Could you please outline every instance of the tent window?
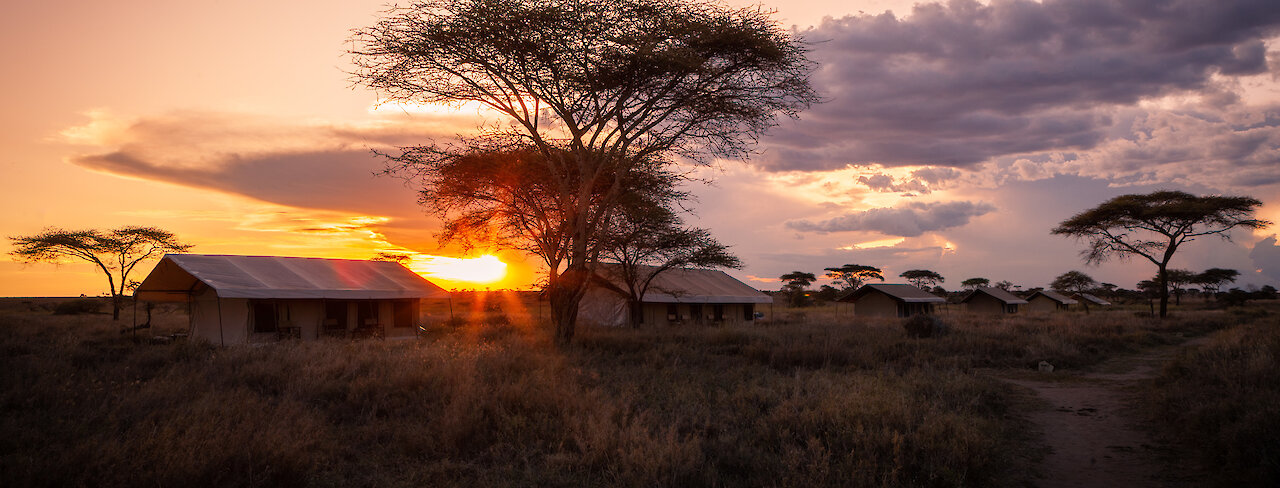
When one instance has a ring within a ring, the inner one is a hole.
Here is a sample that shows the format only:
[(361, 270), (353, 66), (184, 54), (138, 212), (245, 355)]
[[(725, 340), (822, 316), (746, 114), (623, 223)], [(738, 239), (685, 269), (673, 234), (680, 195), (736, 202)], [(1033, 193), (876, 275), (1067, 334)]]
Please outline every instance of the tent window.
[(754, 319), (754, 303), (748, 303), (743, 305), (744, 314), (743, 317), (745, 321), (750, 321)]
[(336, 321), (334, 327), (345, 329), (347, 328), (347, 323), (348, 303), (341, 301), (330, 301), (325, 303), (325, 319)]
[(724, 311), (725, 307), (721, 304), (716, 304), (712, 306), (712, 310), (713, 320), (718, 321), (723, 321), (725, 317), (724, 316)]
[(253, 321), (253, 329), (255, 333), (271, 333), (277, 331), (277, 325), (276, 308), (274, 302), (264, 301), (256, 301), (251, 302)]
[(393, 327), (400, 328), (408, 328), (413, 326), (417, 312), (417, 301), (395, 301), (393, 304)]
[(690, 310), (691, 314), (695, 323), (701, 323), (705, 318), (703, 314), (702, 305), (700, 304), (690, 304)]
[(358, 319), (357, 326), (363, 326), (371, 320), (376, 322), (378, 318), (377, 307), (377, 301), (360, 301), (358, 304)]

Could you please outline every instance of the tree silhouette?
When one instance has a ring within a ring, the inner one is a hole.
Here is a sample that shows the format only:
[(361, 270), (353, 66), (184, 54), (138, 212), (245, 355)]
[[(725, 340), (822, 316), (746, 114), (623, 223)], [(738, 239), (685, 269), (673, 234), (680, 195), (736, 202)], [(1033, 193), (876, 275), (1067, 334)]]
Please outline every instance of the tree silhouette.
[(21, 261), (30, 263), (43, 262), (58, 263), (67, 260), (80, 260), (94, 263), (104, 274), (108, 281), (113, 311), (113, 320), (118, 320), (126, 290), (131, 289), (129, 275), (140, 262), (150, 259), (162, 257), (166, 252), (185, 252), (193, 246), (180, 243), (172, 233), (153, 227), (130, 226), (104, 231), (93, 229), (72, 231), (49, 227), (37, 235), (10, 237), (16, 248), (9, 253)]
[(961, 283), (963, 287), (975, 289), (979, 287), (984, 287), (989, 286), (990, 280), (986, 278), (974, 277), (976, 278), (970, 278), (965, 280)]
[(843, 284), (844, 290), (853, 290), (858, 288), (864, 283), (873, 279), (877, 280), (884, 281), (881, 269), (871, 266), (852, 264), (847, 264), (837, 268), (825, 268), (826, 276), (833, 279), (837, 284)]
[[(611, 220), (635, 172), (664, 170), (678, 158), (698, 165), (717, 157), (747, 156), (751, 143), (781, 116), (793, 116), (818, 99), (807, 80), (812, 67), (800, 42), (759, 9), (730, 9), (716, 4), (657, 0), (431, 0), (391, 10), (385, 18), (352, 34), (354, 79), (389, 102), (475, 104), (496, 112), (507, 122), (487, 126), (479, 138), (463, 141), (461, 149), (431, 145), (403, 148), (400, 156), (389, 156), (388, 172), (424, 183), (423, 203), (450, 224), (473, 217), (461, 199), (442, 206), (431, 200), (433, 185), (455, 181), (442, 165), (458, 157), (492, 152), (533, 151), (556, 209), (513, 230), (491, 231), (513, 233), (536, 229), (522, 241), (547, 264), (549, 296), (558, 344), (568, 343), (573, 337), (579, 302), (588, 285), (589, 268), (601, 254), (594, 243)], [(454, 230), (483, 228), (482, 222), (466, 221)], [(482, 201), (493, 202), (492, 195), (476, 195)], [(502, 227), (515, 218), (491, 222)], [(524, 202), (502, 202), (515, 208)]]
[(1088, 247), (1082, 254), (1088, 264), (1097, 264), (1113, 258), (1125, 259), (1135, 256), (1141, 256), (1156, 265), (1160, 304), (1159, 317), (1164, 318), (1167, 314), (1169, 289), (1167, 265), (1181, 245), (1202, 236), (1215, 235), (1230, 241), (1229, 231), (1235, 228), (1258, 229), (1268, 226), (1272, 222), (1252, 218), (1253, 211), (1262, 203), (1254, 198), (1234, 196), (1207, 196), (1201, 197), (1178, 191), (1159, 191), (1148, 194), (1132, 194), (1119, 196), (1061, 222), (1051, 233), (1073, 237), (1088, 242)]
[(944, 277), (934, 271), (928, 270), (915, 269), (906, 271), (899, 275), (917, 287), (926, 290), (937, 284), (945, 281)]
[(814, 282), (818, 278), (812, 273), (798, 271), (795, 271), (782, 275), (779, 279), (784, 282), (782, 291), (788, 295), (789, 303), (793, 306), (804, 306), (807, 302), (805, 295), (806, 288)]

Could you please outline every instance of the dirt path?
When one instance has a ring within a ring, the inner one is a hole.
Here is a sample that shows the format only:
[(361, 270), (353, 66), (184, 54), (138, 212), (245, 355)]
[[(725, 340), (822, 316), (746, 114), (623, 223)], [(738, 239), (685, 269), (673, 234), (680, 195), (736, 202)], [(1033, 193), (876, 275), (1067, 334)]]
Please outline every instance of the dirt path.
[(1141, 381), (1154, 378), (1162, 366), (1183, 347), (1194, 347), (1206, 341), (1205, 337), (1176, 346), (1166, 346), (1112, 359), (1100, 364), (1093, 373), (1059, 372), (1001, 378), (1031, 390), (1048, 403), (1048, 407), (1030, 416), (1030, 420), (1042, 430), (1044, 441), (1052, 450), (1043, 460), (1040, 487), (1111, 487), (1182, 486), (1192, 484), (1186, 473), (1170, 473), (1165, 462), (1159, 460), (1160, 448), (1139, 426), (1128, 410), (1133, 394), (1132, 388)]

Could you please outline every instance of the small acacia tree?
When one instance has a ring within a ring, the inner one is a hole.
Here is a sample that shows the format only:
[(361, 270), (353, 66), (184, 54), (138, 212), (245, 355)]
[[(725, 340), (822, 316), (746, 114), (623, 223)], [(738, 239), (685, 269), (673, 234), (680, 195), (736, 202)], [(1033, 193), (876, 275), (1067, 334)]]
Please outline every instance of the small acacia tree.
[(1087, 264), (1097, 264), (1112, 258), (1127, 259), (1134, 256), (1141, 256), (1157, 266), (1156, 282), (1159, 292), (1160, 304), (1159, 317), (1167, 316), (1169, 290), (1168, 265), (1180, 246), (1201, 236), (1216, 235), (1230, 241), (1229, 231), (1236, 228), (1259, 229), (1268, 226), (1272, 222), (1253, 218), (1253, 211), (1262, 204), (1254, 198), (1238, 196), (1197, 196), (1178, 191), (1158, 191), (1148, 194), (1133, 194), (1119, 196), (1061, 222), (1051, 233), (1075, 238), (1088, 242), (1088, 248), (1081, 253)]
[(855, 290), (865, 283), (873, 279), (877, 280), (884, 281), (882, 270), (876, 267), (854, 264), (847, 264), (837, 268), (825, 268), (826, 276), (833, 279), (834, 283), (841, 284), (844, 290)]
[(784, 284), (781, 290), (787, 294), (790, 306), (802, 306), (808, 303), (805, 296), (806, 288), (813, 283), (818, 278), (812, 273), (798, 271), (794, 271), (778, 277)]
[(918, 287), (925, 290), (929, 290), (933, 286), (945, 281), (944, 277), (938, 273), (930, 270), (915, 269), (906, 271), (898, 276), (905, 278), (909, 282)]
[(193, 246), (180, 243), (172, 233), (153, 227), (129, 226), (105, 231), (93, 229), (72, 231), (54, 228), (46, 229), (37, 235), (10, 237), (15, 249), (10, 252), (17, 260), (30, 263), (43, 262), (57, 263), (69, 260), (79, 260), (92, 263), (102, 271), (108, 280), (110, 295), (112, 299), (113, 320), (118, 320), (125, 293), (131, 286), (129, 275), (140, 262), (159, 257), (168, 252), (185, 252)]
[[(735, 9), (696, 1), (654, 0), (430, 0), (391, 10), (379, 22), (352, 35), (355, 82), (375, 89), (386, 102), (476, 104), (497, 112), (507, 123), (487, 126), (480, 138), (464, 142), (464, 148), (448, 150), (432, 145), (405, 149), (403, 156), (390, 156), (389, 169), (433, 175), (422, 181), (426, 187), (456, 181), (443, 167), (455, 156), (487, 151), (494, 137), (536, 154), (549, 199), (557, 204), (554, 217), (519, 228), (537, 228), (538, 235), (524, 235), (527, 249), (548, 263), (547, 286), (558, 343), (569, 343), (574, 333), (578, 306), (599, 250), (593, 247), (628, 189), (624, 181), (647, 164), (662, 170), (678, 157), (696, 164), (718, 157), (746, 157), (751, 143), (781, 116), (793, 116), (818, 99), (807, 80), (812, 66), (801, 43), (758, 8)], [(449, 222), (462, 217), (448, 211), (466, 207), (458, 201), (445, 206), (423, 200)], [(526, 206), (524, 202), (501, 202), (505, 205)]]
[(975, 289), (979, 287), (984, 287), (989, 286), (990, 280), (986, 278), (975, 277), (977, 278), (970, 278), (965, 280), (961, 283), (963, 287), (968, 288)]
[(617, 276), (606, 276), (606, 286), (628, 299), (629, 323), (633, 328), (638, 327), (642, 319), (642, 299), (652, 286), (657, 277), (675, 268), (740, 268), (742, 262), (730, 252), (728, 247), (715, 240), (707, 230), (698, 228), (686, 228), (677, 214), (659, 202), (649, 201), (639, 198), (640, 193), (632, 193), (633, 200), (622, 206), (604, 234), (604, 257), (615, 263), (615, 267), (601, 267)]
[[(1072, 294), (1077, 294), (1084, 293), (1096, 287), (1098, 283), (1094, 278), (1082, 272), (1073, 270), (1058, 276), (1050, 283), (1050, 288)], [(1087, 314), (1089, 311), (1088, 300), (1080, 299)]]
[(1205, 294), (1207, 300), (1215, 296), (1220, 290), (1223, 285), (1235, 282), (1241, 272), (1233, 269), (1211, 268), (1201, 273), (1197, 274), (1192, 280), (1192, 284), (1199, 286)]

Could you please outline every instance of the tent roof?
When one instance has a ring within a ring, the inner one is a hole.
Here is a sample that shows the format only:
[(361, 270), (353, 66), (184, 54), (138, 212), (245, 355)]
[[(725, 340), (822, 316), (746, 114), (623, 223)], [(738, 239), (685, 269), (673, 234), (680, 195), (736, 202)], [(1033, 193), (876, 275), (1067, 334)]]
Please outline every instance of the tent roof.
[(1039, 290), (1031, 295), (1028, 300), (1035, 298), (1038, 295), (1042, 295), (1060, 304), (1069, 305), (1077, 304), (1078, 302), (1066, 296), (1056, 292), (1048, 290)]
[[(673, 268), (662, 271), (654, 278), (641, 301), (647, 303), (772, 303), (774, 298), (765, 294), (719, 270), (680, 268)], [(612, 263), (601, 263), (596, 268), (596, 277), (608, 281), (612, 286), (626, 289), (620, 274), (620, 265)], [(641, 273), (650, 273), (656, 268), (649, 266), (641, 266)]]
[(946, 303), (945, 299), (931, 294), (913, 285), (907, 284), (866, 284), (838, 300), (845, 302), (853, 302), (872, 292), (879, 292), (887, 295), (897, 301), (908, 303)]
[(214, 289), (221, 298), (292, 299), (373, 299), (444, 298), (449, 296), (446, 291), (397, 263), (376, 261), (266, 256), (167, 254), (156, 266), (136, 290), (134, 296), (147, 301), (184, 301), (188, 294), (204, 286)]
[(1008, 305), (1021, 304), (1027, 304), (1027, 301), (1016, 296), (1007, 291), (1000, 288), (990, 287), (977, 287), (962, 299), (960, 303), (966, 303), (979, 294), (985, 294), (994, 298)]
[(1076, 298), (1098, 305), (1107, 306), (1112, 304), (1108, 301), (1098, 297), (1087, 293), (1079, 293)]

